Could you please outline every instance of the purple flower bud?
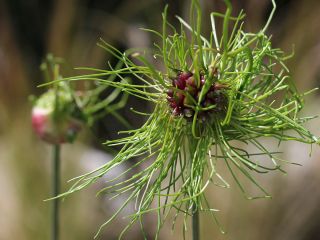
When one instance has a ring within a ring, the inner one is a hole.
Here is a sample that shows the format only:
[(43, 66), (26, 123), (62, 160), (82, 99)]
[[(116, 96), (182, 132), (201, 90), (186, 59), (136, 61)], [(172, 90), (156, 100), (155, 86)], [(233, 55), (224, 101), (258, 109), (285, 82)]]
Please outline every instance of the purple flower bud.
[(185, 88), (186, 84), (186, 82), (185, 81), (178, 78), (179, 79), (175, 79), (174, 82), (174, 86), (182, 90)]
[(191, 72), (181, 72), (178, 76), (178, 77), (180, 80), (185, 82), (185, 81), (193, 75)]
[(191, 87), (195, 88), (196, 86), (195, 80), (193, 76), (189, 77), (186, 81), (186, 85), (189, 87)]
[(175, 92), (171, 89), (170, 88), (167, 92), (167, 95), (172, 98), (174, 93)]
[(172, 97), (167, 97), (167, 101), (171, 103), (172, 102), (174, 102), (174, 98)]
[(181, 114), (181, 109), (179, 107), (175, 107), (177, 108), (174, 108), (173, 113), (174, 116), (177, 116)]
[(68, 142), (72, 142), (75, 138), (78, 132), (81, 130), (82, 126), (81, 122), (76, 119), (69, 116), (64, 116), (58, 121), (54, 121), (53, 116), (53, 111), (51, 110), (39, 107), (34, 107), (32, 110), (32, 126), (36, 134), (43, 140), (48, 143), (53, 144), (60, 144)]
[[(193, 109), (189, 107), (192, 106), (196, 107), (201, 92), (206, 80), (206, 73), (202, 71), (198, 74), (200, 74), (200, 86), (197, 86), (193, 73), (189, 72), (180, 72), (177, 76), (172, 82), (173, 86), (184, 91), (172, 90), (168, 90), (167, 95), (167, 100), (174, 116), (182, 115), (188, 121), (192, 120), (195, 113)], [(214, 83), (209, 89), (207, 93), (205, 94), (204, 99), (201, 103), (202, 108), (207, 108), (213, 105), (216, 105), (215, 108), (208, 110), (200, 110), (198, 113), (198, 117), (199, 121), (204, 122), (209, 118), (211, 113), (216, 113), (225, 110), (227, 102), (227, 100), (225, 96), (221, 90), (226, 88), (226, 86), (218, 83)], [(214, 76), (218, 74), (218, 69), (212, 69)], [(193, 97), (195, 101), (194, 101), (189, 97)]]
[(169, 102), (171, 103), (169, 104), (172, 109), (173, 107), (173, 109), (178, 107), (177, 103), (174, 101), (173, 102)]
[(74, 101), (71, 96), (64, 92), (60, 92), (59, 99), (60, 108), (55, 109), (56, 103), (56, 92), (52, 90), (48, 90), (48, 91), (39, 97), (35, 103), (35, 105), (32, 109), (32, 117), (31, 115), (32, 126), (36, 134), (43, 140), (48, 143), (53, 144), (60, 144), (69, 142), (73, 142), (77, 134), (82, 128), (82, 124), (79, 119), (74, 118), (72, 114)]
[(177, 104), (180, 105), (182, 105), (185, 98), (186, 97), (182, 94), (184, 93), (177, 92), (179, 93), (176, 93), (175, 99)]

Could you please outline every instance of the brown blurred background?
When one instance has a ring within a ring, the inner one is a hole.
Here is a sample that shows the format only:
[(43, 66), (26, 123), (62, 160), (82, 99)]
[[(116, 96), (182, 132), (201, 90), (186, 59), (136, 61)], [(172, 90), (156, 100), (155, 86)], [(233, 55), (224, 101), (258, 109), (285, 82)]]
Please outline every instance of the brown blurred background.
[[(186, 18), (188, 14), (189, 0), (46, 0), (0, 0), (0, 240), (16, 239), (21, 240), (38, 240), (49, 239), (49, 215), (50, 203), (42, 201), (50, 196), (50, 166), (51, 148), (37, 139), (30, 128), (30, 113), (31, 105), (27, 99), (30, 94), (38, 95), (44, 90), (36, 87), (43, 79), (38, 66), (49, 52), (66, 60), (64, 75), (68, 76), (78, 73), (72, 68), (78, 66), (87, 66), (105, 68), (108, 61), (115, 61), (95, 44), (100, 37), (121, 49), (126, 49), (131, 47), (152, 46), (155, 37), (138, 30), (139, 26), (161, 30), (161, 11), (166, 3), (170, 4), (170, 18), (176, 25), (175, 14)], [(213, 187), (208, 191), (213, 207), (220, 209), (219, 218), (228, 234), (223, 236), (207, 216), (202, 216), (202, 240), (315, 240), (320, 238), (320, 151), (316, 145), (313, 149), (312, 157), (309, 157), (309, 147), (296, 143), (281, 145), (281, 150), (285, 151), (284, 157), (304, 166), (287, 166), (288, 175), (273, 173), (257, 177), (273, 196), (273, 200), (261, 200), (249, 201), (244, 199), (234, 183), (229, 190)], [(273, 35), (274, 46), (290, 52), (295, 44), (295, 57), (288, 62), (293, 78), (301, 92), (320, 86), (320, 0), (277, 0), (278, 8), (268, 33)], [(94, 186), (65, 200), (62, 204), (61, 223), (61, 240), (83, 240), (92, 239), (98, 227), (120, 203), (121, 199), (117, 201), (108, 201), (107, 197), (98, 198), (94, 196), (98, 187)], [(110, 159), (110, 155), (106, 153), (100, 144), (105, 138), (113, 138), (121, 126), (107, 116), (92, 129), (83, 132), (81, 138), (76, 144), (67, 146), (63, 148), (62, 180), (63, 190), (67, 189), (67, 180), (102, 164)], [(255, 32), (265, 23), (272, 6), (270, 0), (234, 0), (234, 15), (242, 8), (247, 12), (246, 30)], [(307, 97), (304, 115), (313, 115), (320, 114), (320, 93)], [(117, 239), (118, 227), (125, 224), (121, 217), (113, 226), (106, 228), (100, 238), (110, 240)], [(225, 9), (222, 0), (201, 0), (202, 4), (207, 13), (213, 10), (221, 11)], [(161, 239), (182, 239), (181, 231), (170, 232), (170, 222), (162, 231)], [(320, 120), (316, 119), (308, 123), (307, 127), (316, 135), (320, 135)], [(151, 216), (146, 226), (149, 235), (148, 239), (153, 239), (154, 220)], [(138, 229), (134, 229), (125, 239), (142, 239)], [(129, 118), (133, 125), (139, 125), (139, 119), (128, 115), (128, 111), (123, 109), (122, 113)], [(129, 107), (138, 103), (130, 99), (128, 103)]]

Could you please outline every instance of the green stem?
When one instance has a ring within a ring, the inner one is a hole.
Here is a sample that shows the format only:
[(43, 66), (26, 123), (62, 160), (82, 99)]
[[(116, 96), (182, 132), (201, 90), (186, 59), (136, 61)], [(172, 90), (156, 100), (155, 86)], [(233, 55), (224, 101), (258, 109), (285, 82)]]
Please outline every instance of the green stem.
[(222, 59), (222, 63), (221, 72), (224, 72), (225, 69), (227, 64), (228, 52), (228, 47), (229, 23), (232, 10), (232, 6), (230, 0), (225, 0), (225, 5), (226, 3), (227, 8), (224, 19), (223, 24), (223, 29), (222, 42), (223, 50)]
[[(198, 205), (197, 203), (198, 199), (197, 192), (195, 195), (193, 192), (194, 197), (192, 201), (192, 240), (199, 240), (200, 238), (200, 230), (199, 211)], [(190, 161), (191, 159), (190, 168), (190, 172), (191, 178), (193, 178), (194, 172), (194, 162), (195, 154), (197, 147), (199, 143), (198, 138), (194, 137), (194, 134), (196, 133), (191, 133), (188, 138), (188, 142), (190, 154)]]
[(200, 227), (199, 212), (197, 208), (195, 206), (194, 209), (192, 217), (192, 240), (199, 240), (200, 238)]
[[(53, 171), (52, 176), (52, 193), (53, 197), (57, 196), (59, 194), (60, 190), (60, 146), (61, 145), (57, 144), (53, 146), (53, 158), (52, 167)], [(59, 238), (59, 199), (57, 198), (53, 200), (52, 201), (52, 216), (51, 235), (51, 240), (58, 240)]]

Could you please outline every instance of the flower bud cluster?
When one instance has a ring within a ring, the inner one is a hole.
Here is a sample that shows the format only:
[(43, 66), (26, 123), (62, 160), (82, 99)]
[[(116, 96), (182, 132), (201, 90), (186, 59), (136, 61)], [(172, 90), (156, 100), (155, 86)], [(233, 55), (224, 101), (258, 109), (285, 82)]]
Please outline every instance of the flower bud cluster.
[[(173, 88), (167, 92), (167, 99), (173, 115), (178, 116), (182, 116), (189, 120), (193, 118), (195, 113), (195, 110), (199, 101), (200, 94), (206, 82), (206, 76), (202, 73), (200, 73), (200, 82), (199, 87), (196, 81), (194, 74), (190, 72), (180, 72), (172, 81)], [(200, 103), (200, 107), (198, 113), (198, 119), (205, 121), (211, 114), (224, 112), (226, 108), (227, 102), (227, 98), (224, 91), (227, 87), (225, 85), (215, 82), (214, 81)]]
[(78, 134), (82, 127), (82, 122), (78, 119), (73, 116), (75, 105), (72, 98), (68, 93), (63, 90), (60, 91), (58, 96), (59, 104), (59, 108), (56, 108), (56, 94), (52, 88), (38, 98), (34, 105), (32, 109), (32, 126), (36, 134), (44, 141), (50, 144), (58, 144), (69, 143), (73, 142)]

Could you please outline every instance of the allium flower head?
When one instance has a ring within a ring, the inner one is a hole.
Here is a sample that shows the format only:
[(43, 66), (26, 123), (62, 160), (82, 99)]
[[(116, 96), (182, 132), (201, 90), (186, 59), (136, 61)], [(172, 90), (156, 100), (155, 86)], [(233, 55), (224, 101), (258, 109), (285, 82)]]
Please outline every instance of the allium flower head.
[(222, 115), (226, 112), (227, 100), (226, 90), (226, 86), (218, 83), (217, 80), (216, 69), (214, 69), (214, 77), (216, 78), (216, 82), (210, 83), (211, 84), (206, 94), (200, 99), (201, 92), (203, 88), (206, 83), (207, 76), (200, 72), (200, 83), (198, 86), (193, 73), (189, 72), (179, 72), (176, 77), (172, 79), (172, 84), (174, 88), (167, 91), (167, 95), (168, 95), (167, 99), (172, 110), (172, 114), (176, 116), (180, 115), (187, 119), (192, 120), (194, 116), (197, 105), (200, 100), (200, 104), (201, 107), (197, 116), (201, 121), (205, 121), (211, 114)]
[[(74, 141), (78, 133), (82, 127), (82, 120), (80, 116), (78, 107), (73, 96), (73, 91), (68, 83), (64, 82), (59, 82), (51, 86), (40, 96), (36, 98), (32, 96), (33, 102), (33, 106), (31, 116), (32, 126), (36, 134), (44, 141), (50, 144), (56, 145), (66, 143), (70, 143)], [(60, 64), (64, 62), (62, 59), (55, 57), (51, 54), (48, 54), (40, 67), (43, 72), (45, 80), (49, 82), (63, 78), (60, 76)]]
[(48, 143), (53, 144), (60, 144), (74, 141), (78, 133), (82, 129), (82, 124), (80, 120), (74, 117), (75, 109), (75, 104), (70, 92), (65, 83), (59, 83), (60, 86), (58, 92), (56, 88), (50, 89), (42, 95), (36, 100), (32, 110), (32, 125), (35, 132), (40, 138)]
[[(303, 94), (299, 94), (290, 78), (289, 71), (284, 62), (288, 58), (279, 48), (273, 48), (270, 38), (265, 33), (274, 12), (274, 8), (265, 26), (258, 33), (246, 33), (243, 28), (244, 13), (240, 12), (238, 16), (231, 17), (232, 7), (229, 0), (225, 0), (227, 8), (225, 14), (213, 12), (210, 16), (213, 31), (207, 36), (203, 36), (201, 32), (202, 11), (198, 0), (193, 0), (191, 7), (190, 24), (178, 17), (181, 24), (179, 31), (167, 22), (167, 7), (163, 14), (163, 31), (160, 33), (150, 29), (145, 30), (158, 36), (161, 44), (155, 44), (155, 48), (144, 51), (130, 50), (122, 52), (102, 40), (99, 45), (119, 60), (124, 67), (110, 70), (93, 69), (93, 74), (68, 78), (69, 81), (82, 80), (96, 81), (115, 88), (149, 102), (155, 107), (151, 113), (134, 112), (149, 117), (141, 128), (124, 132), (129, 135), (116, 140), (106, 142), (109, 146), (119, 145), (123, 146), (114, 159), (95, 171), (76, 178), (76, 182), (64, 196), (81, 189), (95, 182), (113, 168), (134, 158), (138, 161), (121, 175), (129, 175), (128, 180), (105, 187), (100, 193), (113, 193), (115, 197), (127, 193), (129, 196), (123, 207), (131, 200), (136, 200), (136, 213), (130, 216), (130, 224), (124, 229), (123, 234), (135, 222), (140, 220), (146, 213), (157, 212), (159, 231), (169, 213), (175, 211), (187, 217), (198, 211), (209, 212), (215, 219), (215, 210), (211, 208), (204, 192), (212, 183), (226, 187), (230, 186), (217, 171), (217, 164), (225, 164), (236, 183), (247, 198), (269, 197), (268, 193), (258, 184), (251, 172), (265, 173), (274, 170), (282, 170), (282, 162), (277, 153), (266, 148), (260, 141), (262, 137), (274, 139), (279, 142), (293, 140), (311, 144), (319, 140), (301, 125), (311, 117), (299, 117), (298, 113), (303, 107)], [(240, 173), (262, 191), (259, 196), (250, 196), (237, 177)], [(216, 32), (215, 18), (223, 18), (222, 32), (221, 36)], [(253, 153), (241, 148), (238, 143), (244, 143), (256, 149)], [(125, 81), (128, 73), (142, 84), (135, 84)], [(122, 81), (111, 81), (104, 78), (109, 75), (116, 76)], [(255, 158), (260, 154), (266, 157), (262, 163)], [(111, 222), (122, 209), (102, 226)], [(132, 174), (128, 173), (136, 169), (140, 170)]]
[[(130, 126), (126, 120), (116, 112), (126, 104), (128, 97), (126, 93), (122, 94), (120, 89), (115, 89), (109, 92), (109, 96), (101, 101), (101, 97), (109, 86), (95, 84), (94, 87), (88, 85), (86, 89), (77, 90), (76, 87), (64, 82), (60, 81), (62, 78), (59, 72), (61, 63), (64, 61), (49, 54), (42, 64), (41, 68), (45, 76), (47, 83), (40, 85), (43, 86), (51, 85), (51, 82), (55, 80), (57, 83), (50, 86), (47, 91), (34, 101), (32, 112), (32, 125), (35, 132), (41, 139), (51, 144), (56, 144), (69, 143), (73, 142), (84, 125), (92, 126), (94, 122), (104, 117), (109, 114), (113, 115), (117, 119), (126, 127)], [(116, 76), (110, 76), (107, 80), (113, 81)], [(130, 81), (127, 78), (126, 82)]]

